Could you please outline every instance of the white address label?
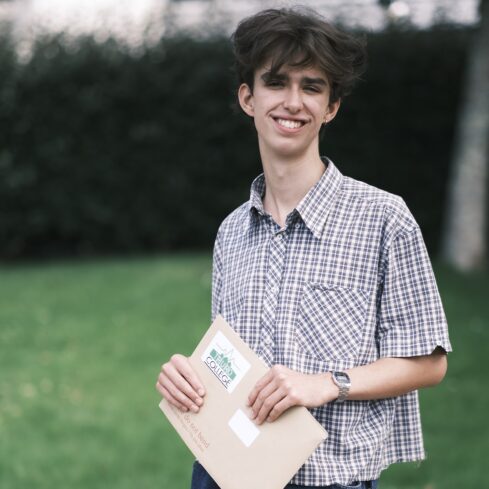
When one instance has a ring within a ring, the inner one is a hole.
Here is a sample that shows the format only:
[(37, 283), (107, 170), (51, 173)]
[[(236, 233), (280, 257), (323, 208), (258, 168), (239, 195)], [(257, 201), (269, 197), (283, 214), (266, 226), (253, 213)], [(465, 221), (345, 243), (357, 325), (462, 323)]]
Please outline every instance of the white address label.
[(230, 420), (228, 424), (233, 431), (243, 443), (246, 447), (250, 447), (260, 433), (260, 431), (257, 427), (240, 408), (235, 413)]

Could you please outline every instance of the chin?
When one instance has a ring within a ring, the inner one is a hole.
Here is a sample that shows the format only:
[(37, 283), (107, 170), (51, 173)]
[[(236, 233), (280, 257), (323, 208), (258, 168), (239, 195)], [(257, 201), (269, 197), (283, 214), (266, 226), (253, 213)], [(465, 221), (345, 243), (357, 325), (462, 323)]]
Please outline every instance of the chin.
[(274, 152), (279, 156), (285, 158), (298, 158), (302, 156), (307, 153), (307, 148), (294, 146), (290, 145), (282, 145), (279, 147), (274, 148)]

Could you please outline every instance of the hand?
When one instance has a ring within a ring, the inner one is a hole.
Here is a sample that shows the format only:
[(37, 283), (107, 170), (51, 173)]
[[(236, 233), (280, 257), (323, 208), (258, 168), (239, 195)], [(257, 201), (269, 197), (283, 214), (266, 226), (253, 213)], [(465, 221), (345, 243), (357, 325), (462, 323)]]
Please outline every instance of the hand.
[(179, 354), (174, 354), (168, 362), (162, 365), (160, 373), (156, 384), (156, 388), (167, 401), (182, 411), (186, 412), (190, 410), (196, 413), (203, 404), (203, 397), (206, 393), (202, 383), (191, 366), (187, 357)]
[(252, 390), (248, 398), (248, 405), (252, 410), (251, 419), (255, 419), (256, 424), (261, 424), (264, 420), (275, 421), (281, 414), (292, 406), (299, 405), (311, 408), (320, 406), (337, 398), (339, 394), (339, 389), (334, 383), (330, 373), (312, 374), (303, 374), (292, 370), (282, 365), (274, 365), (265, 376), (260, 379)]

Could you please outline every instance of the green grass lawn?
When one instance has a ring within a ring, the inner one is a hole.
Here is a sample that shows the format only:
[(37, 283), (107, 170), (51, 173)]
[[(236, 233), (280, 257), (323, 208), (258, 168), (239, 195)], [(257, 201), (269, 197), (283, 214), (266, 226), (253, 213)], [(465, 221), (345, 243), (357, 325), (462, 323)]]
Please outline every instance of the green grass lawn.
[[(189, 485), (192, 456), (169, 425), (158, 408), (159, 397), (153, 386), (161, 364), (174, 352), (190, 353), (210, 321), (210, 256), (178, 254), (166, 257), (1, 267), (0, 275), (0, 489), (56, 489), (137, 488), (186, 489)], [(482, 275), (465, 277), (438, 266), (436, 273), (447, 313), (454, 352), (449, 358), (449, 374), (439, 387), (421, 393), (424, 431), (428, 460), (419, 465), (405, 464), (390, 468), (382, 477), (382, 489), (483, 488), (489, 451), (489, 393), (485, 390), (489, 373), (489, 277)]]

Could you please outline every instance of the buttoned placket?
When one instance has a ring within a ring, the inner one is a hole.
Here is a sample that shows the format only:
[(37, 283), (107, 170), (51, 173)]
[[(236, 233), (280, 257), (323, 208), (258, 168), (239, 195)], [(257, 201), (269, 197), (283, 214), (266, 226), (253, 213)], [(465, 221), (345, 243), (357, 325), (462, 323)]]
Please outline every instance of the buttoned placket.
[(263, 306), (261, 318), (260, 339), (259, 347), (260, 355), (265, 362), (270, 366), (274, 364), (276, 360), (276, 315), (279, 302), (282, 278), (286, 253), (287, 235), (287, 227), (282, 228), (268, 215), (269, 221), (270, 236), (268, 244), (269, 250), (263, 302)]
[(299, 216), (295, 208), (286, 218), (285, 226), (281, 228), (273, 219), (270, 215), (267, 215), (269, 228), (268, 251), (268, 263), (266, 269), (265, 286), (261, 319), (260, 338), (260, 343), (259, 350), (260, 354), (267, 364), (271, 366), (276, 363), (283, 363), (283, 351), (281, 356), (280, 345), (284, 340), (284, 331), (279, 331), (277, 310), (279, 312), (284, 275), (285, 266), (287, 259), (287, 253), (289, 242), (291, 238), (290, 233), (301, 226), (298, 220)]

